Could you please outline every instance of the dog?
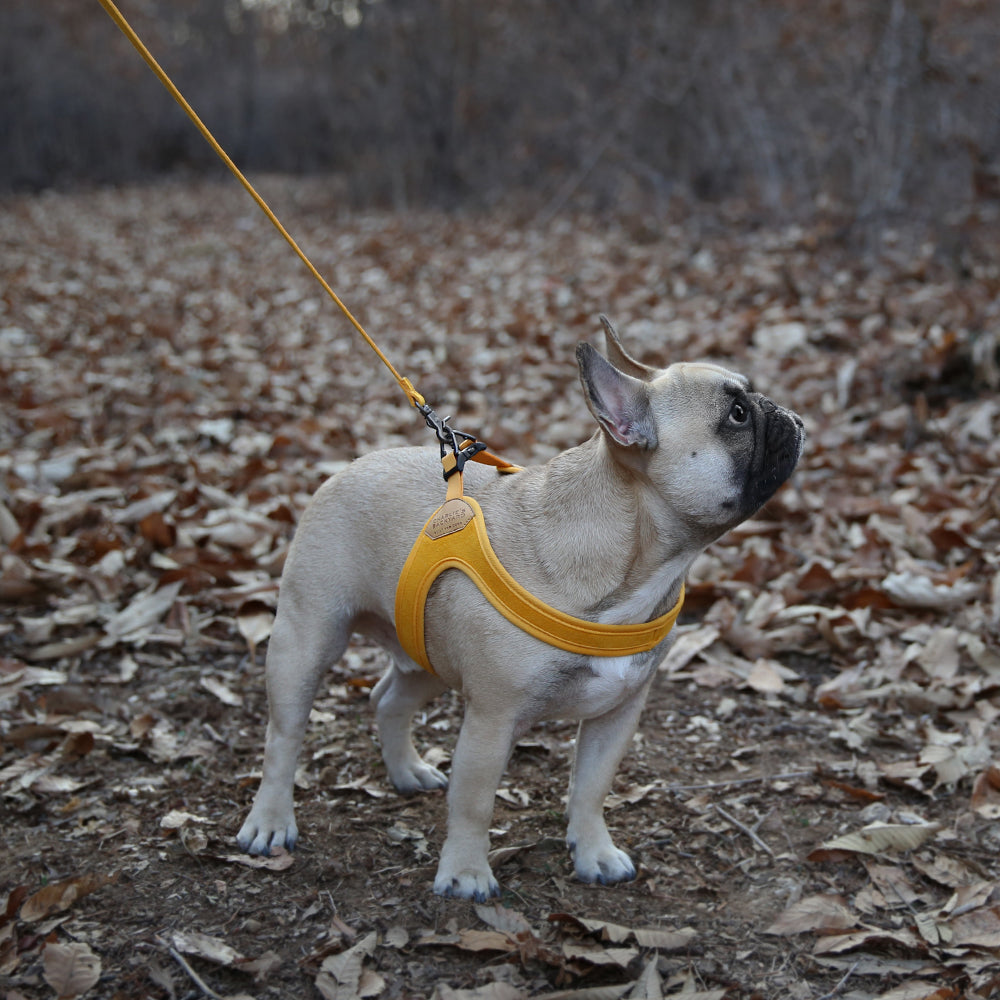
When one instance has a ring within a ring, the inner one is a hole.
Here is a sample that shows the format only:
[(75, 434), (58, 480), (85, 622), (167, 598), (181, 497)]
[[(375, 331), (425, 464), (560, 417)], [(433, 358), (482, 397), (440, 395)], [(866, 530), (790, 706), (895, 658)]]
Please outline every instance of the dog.
[[(433, 449), (413, 447), (369, 453), (326, 481), (305, 510), (288, 554), (265, 665), (269, 710), (262, 780), (237, 841), (244, 851), (265, 855), (274, 847), (294, 848), (298, 836), (293, 807), (293, 778), (314, 696), (323, 672), (340, 658), (355, 631), (386, 648), (392, 663), (372, 691), (384, 762), (392, 784), (403, 794), (447, 788), (448, 824), (433, 889), (440, 895), (483, 901), (500, 893), (488, 861), (490, 823), (497, 789), (513, 748), (536, 722), (557, 717), (580, 720), (567, 807), (567, 842), (578, 879), (608, 885), (635, 878), (636, 866), (612, 841), (602, 811), (618, 765), (630, 743), (657, 668), (673, 638), (669, 636), (649, 651), (627, 656), (580, 655), (549, 646), (501, 616), (463, 572), (445, 571), (433, 585), (426, 602), (426, 651), (435, 672), (424, 671), (402, 649), (394, 625), (394, 595), (404, 562), (424, 523), (443, 499), (440, 466)], [(691, 563), (712, 542), (757, 511), (792, 474), (805, 441), (802, 419), (752, 390), (747, 378), (714, 364), (680, 362), (663, 369), (650, 368), (628, 355), (611, 323), (603, 317), (607, 357), (585, 343), (576, 352), (584, 397), (599, 427), (588, 441), (510, 476), (471, 463), (465, 467), (465, 489), (480, 503), (497, 556), (517, 581), (549, 605), (576, 617), (613, 624), (646, 622), (674, 607)], [(418, 755), (411, 737), (412, 718), (425, 703), (449, 687), (461, 692), (466, 708), (448, 779)]]

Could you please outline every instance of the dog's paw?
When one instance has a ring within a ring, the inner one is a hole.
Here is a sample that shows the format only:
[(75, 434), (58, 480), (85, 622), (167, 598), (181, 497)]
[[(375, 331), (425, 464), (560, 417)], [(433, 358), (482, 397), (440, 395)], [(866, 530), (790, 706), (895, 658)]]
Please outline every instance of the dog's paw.
[(294, 850), (298, 837), (298, 830), (293, 816), (273, 817), (261, 815), (255, 807), (237, 834), (237, 842), (241, 849), (252, 855), (269, 855), (273, 847), (282, 847), (289, 851)]
[(418, 759), (417, 763), (392, 770), (389, 775), (391, 782), (398, 792), (404, 795), (409, 795), (424, 791), (445, 789), (448, 785), (448, 778), (436, 768)]
[(434, 885), (434, 893), (445, 897), (469, 899), (481, 903), (500, 895), (500, 886), (488, 867), (484, 870), (465, 869), (454, 874), (439, 869)]
[(576, 877), (586, 883), (595, 883), (607, 885), (634, 879), (638, 873), (631, 859), (626, 853), (610, 843), (598, 850), (584, 850), (578, 845), (573, 848), (573, 857)]

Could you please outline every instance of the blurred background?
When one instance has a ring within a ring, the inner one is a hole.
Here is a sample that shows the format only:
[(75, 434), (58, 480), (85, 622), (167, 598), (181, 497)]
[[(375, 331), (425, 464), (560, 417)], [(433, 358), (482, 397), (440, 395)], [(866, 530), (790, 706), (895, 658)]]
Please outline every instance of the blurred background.
[[(124, 3), (124, 13), (236, 161), (249, 170), (340, 175), (344, 198), (353, 208), (494, 207), (517, 196), (546, 216), (568, 205), (585, 210), (655, 208), (678, 198), (717, 202), (735, 199), (770, 218), (805, 220), (826, 212), (851, 225), (881, 225), (900, 214), (933, 227), (954, 226), (1000, 199), (1000, 7), (990, 0), (495, 0), (145, 0)], [(94, 0), (5, 0), (0, 50), (0, 191), (29, 192), (53, 186), (142, 180), (180, 171), (218, 171), (213, 155)]]
[[(0, 807), (6, 846), (0, 866), (0, 972), (15, 996), (37, 999), (55, 938), (103, 963), (104, 994), (165, 999), (186, 994), (165, 934), (188, 927), (222, 952), (280, 962), (267, 984), (194, 956), (216, 996), (306, 997), (321, 961), (360, 936), (395, 925), (368, 960), (394, 996), (532, 995), (584, 985), (640, 996), (700, 997), (995, 997), (1000, 976), (1000, 56), (1000, 1), (986, 0), (119, 0), (141, 37), (366, 328), (440, 413), (516, 463), (539, 463), (594, 433), (573, 359), (578, 342), (600, 343), (603, 311), (640, 361), (719, 360), (803, 415), (810, 437), (795, 475), (762, 513), (712, 546), (688, 573), (686, 613), (618, 782), (616, 823), (642, 866), (642, 880), (613, 894), (573, 886), (561, 846), (558, 791), (571, 775), (572, 724), (551, 722), (519, 749), (495, 823), (506, 832), (505, 898), (542, 937), (518, 935), (522, 963), (424, 946), (427, 927), (462, 927), (446, 902), (427, 902), (445, 800), (386, 797), (367, 691), (387, 662), (377, 648), (357, 643), (322, 685), (297, 781), (305, 849), (281, 880), (260, 881), (231, 850), (255, 787), (267, 707), (261, 665), (293, 528), (320, 481), (362, 453), (432, 439), (404, 397), (94, 0), (0, 0)], [(540, 962), (581, 941), (566, 914), (596, 914), (623, 927), (694, 928), (688, 952), (648, 954), (629, 968)], [(875, 821), (920, 834), (924, 847), (865, 864), (815, 860), (833, 837)], [(461, 723), (457, 697), (431, 706), (417, 738), (443, 767)], [(74, 911), (26, 918), (43, 892)]]

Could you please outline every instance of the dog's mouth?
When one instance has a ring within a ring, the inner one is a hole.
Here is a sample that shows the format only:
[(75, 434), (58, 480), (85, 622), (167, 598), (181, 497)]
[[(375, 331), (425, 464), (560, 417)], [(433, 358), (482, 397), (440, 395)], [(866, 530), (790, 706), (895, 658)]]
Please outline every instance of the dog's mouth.
[(805, 436), (803, 420), (795, 413), (778, 406), (765, 397), (759, 397), (757, 406), (758, 424), (756, 428), (754, 454), (748, 468), (744, 491), (744, 499), (749, 511), (756, 511), (767, 502), (790, 476), (800, 458)]

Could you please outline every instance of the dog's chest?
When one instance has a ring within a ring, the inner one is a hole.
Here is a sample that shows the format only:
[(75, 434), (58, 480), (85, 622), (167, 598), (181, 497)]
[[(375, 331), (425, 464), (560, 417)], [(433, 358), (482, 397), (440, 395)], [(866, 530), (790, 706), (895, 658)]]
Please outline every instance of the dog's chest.
[(631, 697), (646, 684), (656, 664), (652, 652), (624, 657), (588, 657), (579, 659), (571, 681), (566, 686), (562, 708), (559, 714), (583, 719), (603, 715)]

